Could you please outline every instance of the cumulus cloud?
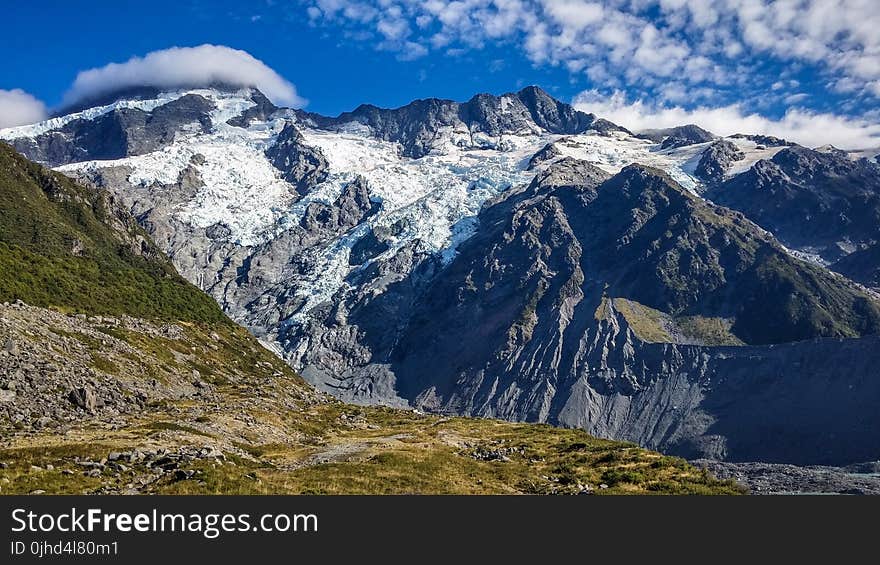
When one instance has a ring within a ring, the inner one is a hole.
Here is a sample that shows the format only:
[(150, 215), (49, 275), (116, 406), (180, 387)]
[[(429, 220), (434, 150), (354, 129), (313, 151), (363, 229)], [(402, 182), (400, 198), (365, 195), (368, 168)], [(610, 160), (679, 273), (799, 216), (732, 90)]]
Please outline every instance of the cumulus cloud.
[(825, 79), (842, 82), (865, 96), (880, 96), (880, 11), (875, 0), (303, 0), (312, 23), (345, 26), (368, 32), (360, 37), (373, 41), (376, 49), (399, 49), (405, 59), (415, 59), (430, 52), (480, 48), (490, 41), (515, 45), (535, 64), (559, 65), (592, 78), (604, 74), (609, 81), (650, 89), (671, 77), (693, 85), (707, 85), (741, 93), (746, 85), (766, 92), (774, 81), (781, 97), (786, 84), (778, 78), (778, 68), (761, 77), (758, 63), (772, 58), (781, 65), (808, 64), (829, 75)]
[(47, 115), (46, 107), (44, 103), (28, 93), (20, 89), (6, 90), (0, 89), (0, 128), (10, 127), (34, 123), (43, 120)]
[[(354, 29), (378, 49), (399, 51), (399, 59), (416, 59), (433, 51), (458, 54), (493, 43), (518, 48), (534, 65), (559, 66), (606, 89), (622, 89), (642, 96), (632, 103), (619, 91), (608, 97), (589, 90), (576, 98), (580, 106), (635, 130), (695, 123), (720, 134), (755, 133), (778, 135), (809, 146), (831, 143), (846, 148), (880, 146), (880, 120), (870, 112), (880, 94), (880, 15), (876, 0), (305, 0), (312, 23)], [(842, 111), (862, 113), (861, 117), (824, 113), (803, 107), (821, 101), (825, 94), (848, 97), (839, 104)], [(771, 119), (754, 111), (775, 105), (790, 107), (781, 119)], [(804, 70), (817, 77), (815, 85), (801, 85), (793, 76)]]
[(268, 66), (245, 51), (218, 45), (206, 44), (194, 47), (174, 47), (149, 53), (142, 57), (134, 57), (123, 63), (114, 63), (80, 72), (64, 97), (64, 104), (69, 105), (127, 87), (146, 86), (162, 88), (201, 87), (221, 83), (237, 86), (252, 86), (258, 88), (275, 103), (299, 107), (307, 102), (298, 95), (294, 85), (289, 82)]
[(577, 108), (603, 117), (634, 131), (671, 127), (692, 123), (719, 135), (731, 135), (737, 133), (774, 135), (811, 147), (830, 144), (843, 149), (871, 148), (880, 146), (880, 123), (861, 118), (853, 118), (827, 113), (819, 113), (800, 108), (790, 108), (781, 119), (773, 119), (754, 113), (747, 113), (739, 103), (718, 107), (704, 106), (688, 109), (677, 106), (661, 106), (647, 103), (642, 100), (628, 101), (625, 94), (619, 90), (607, 96), (596, 90), (588, 90), (577, 95), (573, 102)]

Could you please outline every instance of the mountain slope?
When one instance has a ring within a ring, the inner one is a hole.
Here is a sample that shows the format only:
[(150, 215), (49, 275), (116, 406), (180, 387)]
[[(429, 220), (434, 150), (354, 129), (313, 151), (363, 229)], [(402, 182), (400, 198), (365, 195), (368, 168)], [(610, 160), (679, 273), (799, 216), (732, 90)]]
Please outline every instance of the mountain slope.
[(125, 313), (145, 317), (171, 318), (195, 321), (222, 322), (226, 318), (215, 303), (178, 275), (171, 264), (132, 217), (121, 211), (110, 195), (79, 186), (63, 175), (49, 171), (20, 157), (7, 145), (0, 143), (0, 288), (0, 301), (22, 300), (30, 304), (83, 310), (101, 314)]
[(661, 171), (630, 166), (597, 190), (597, 197), (583, 213), (569, 212), (580, 229), (578, 240), (587, 248), (590, 264), (585, 268), (605, 282), (609, 295), (627, 297), (673, 315), (696, 315), (732, 319), (731, 332), (746, 343), (757, 344), (790, 342), (819, 337), (850, 337), (880, 332), (880, 308), (868, 296), (819, 268), (793, 259), (777, 244), (739, 214), (713, 207), (679, 187)]
[(149, 104), (120, 105), (93, 119), (75, 119), (67, 122), (57, 129), (29, 138), (20, 138), (12, 141), (14, 147), (34, 160), (54, 166), (74, 161), (97, 159), (116, 159), (131, 155), (139, 155), (151, 152), (172, 143), (175, 135), (180, 128), (190, 126), (204, 131), (210, 126), (209, 113), (215, 108), (207, 99), (195, 94), (188, 94), (154, 107)]
[(451, 340), (445, 350), (429, 354), (432, 359), (453, 359), (459, 364), (468, 358), (459, 341), (489, 352), (504, 350), (515, 337), (526, 343), (546, 322), (545, 335), (554, 335), (582, 314), (584, 319), (571, 334), (575, 338), (589, 328), (593, 318), (600, 318), (606, 295), (631, 301), (666, 318), (656, 323), (655, 341), (676, 341), (675, 321), (714, 320), (741, 343), (762, 344), (798, 341), (821, 337), (850, 337), (880, 333), (880, 309), (877, 302), (840, 278), (788, 256), (772, 239), (736, 213), (709, 206), (676, 185), (661, 172), (633, 165), (598, 186), (602, 173), (584, 162), (560, 161), (528, 188), (483, 212), (480, 233), (460, 247), (458, 258), (432, 282), (398, 346), (425, 355), (425, 344), (435, 345), (445, 336)]
[(853, 280), (864, 284), (875, 289), (880, 289), (880, 242), (866, 245), (847, 255), (829, 265), (829, 269), (842, 274)]
[(818, 254), (829, 263), (837, 260), (860, 246), (874, 244), (880, 236), (880, 167), (866, 160), (854, 160), (842, 152), (822, 152), (799, 147), (788, 147), (778, 152), (772, 159), (760, 161), (749, 170), (711, 189), (705, 196), (718, 203), (741, 211), (763, 227), (772, 232), (786, 245)]
[[(721, 482), (683, 462), (628, 445), (593, 438), (582, 432), (488, 421), (429, 417), (408, 412), (350, 407), (318, 393), (242, 328), (233, 325), (209, 298), (183, 280), (128, 213), (104, 194), (28, 162), (5, 146), (0, 147), (0, 247), (4, 261), (16, 269), (2, 271), (4, 293), (0, 307), (0, 485), (3, 493), (208, 493), (553, 493), (640, 492), (735, 493), (741, 490), (732, 483)], [(352, 203), (364, 196), (363, 185), (353, 182), (349, 192)], [(29, 294), (15, 294), (22, 281), (35, 282)], [(330, 224), (338, 228), (340, 217), (334, 208)], [(22, 296), (53, 308), (24, 304)], [(315, 212), (319, 223), (325, 208)]]

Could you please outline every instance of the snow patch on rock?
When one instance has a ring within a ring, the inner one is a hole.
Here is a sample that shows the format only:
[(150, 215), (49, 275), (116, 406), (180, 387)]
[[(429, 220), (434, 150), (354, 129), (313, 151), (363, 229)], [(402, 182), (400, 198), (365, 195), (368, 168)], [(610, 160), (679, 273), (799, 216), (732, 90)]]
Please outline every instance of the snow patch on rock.
[(78, 112), (52, 118), (33, 124), (0, 129), (0, 139), (13, 139), (25, 137), (35, 137), (53, 130), (61, 128), (67, 124), (79, 119), (86, 120), (91, 120), (118, 109), (137, 109), (147, 112), (181, 97), (187, 93), (185, 90), (160, 94), (156, 99), (134, 100), (120, 100), (108, 105), (94, 107)]

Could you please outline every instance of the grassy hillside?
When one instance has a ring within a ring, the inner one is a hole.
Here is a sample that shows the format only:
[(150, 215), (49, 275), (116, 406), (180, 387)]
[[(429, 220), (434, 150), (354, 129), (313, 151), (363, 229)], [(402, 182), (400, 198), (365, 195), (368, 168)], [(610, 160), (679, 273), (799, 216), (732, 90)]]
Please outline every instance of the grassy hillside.
[(0, 302), (20, 300), (30, 304), (87, 313), (116, 315), (127, 314), (140, 317), (212, 322), (224, 322), (226, 318), (214, 301), (183, 279), (131, 217), (113, 205), (106, 194), (78, 185), (63, 175), (48, 170), (23, 158), (7, 145), (0, 142)]

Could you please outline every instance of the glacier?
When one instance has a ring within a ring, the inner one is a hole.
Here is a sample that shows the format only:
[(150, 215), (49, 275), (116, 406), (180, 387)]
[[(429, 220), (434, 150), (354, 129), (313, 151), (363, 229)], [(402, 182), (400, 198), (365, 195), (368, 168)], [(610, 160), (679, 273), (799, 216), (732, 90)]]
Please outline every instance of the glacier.
[[(463, 144), (474, 139), (450, 128), (440, 132), (433, 152), (419, 159), (403, 156), (399, 144), (372, 138), (369, 129), (356, 121), (332, 131), (316, 128), (289, 110), (281, 109), (268, 120), (253, 122), (245, 128), (226, 123), (254, 105), (249, 90), (192, 89), (163, 93), (154, 99), (122, 101), (32, 125), (0, 131), (0, 138), (35, 136), (76, 119), (92, 119), (116, 108), (137, 108), (147, 111), (191, 93), (213, 102), (210, 132), (180, 130), (171, 144), (148, 154), (113, 160), (75, 162), (57, 167), (60, 172), (75, 174), (118, 166), (131, 168), (128, 181), (135, 186), (172, 185), (187, 167), (194, 167), (204, 184), (194, 197), (174, 210), (178, 220), (202, 229), (219, 223), (231, 229), (231, 239), (238, 245), (251, 248), (271, 241), (299, 222), (312, 202), (332, 203), (358, 174), (367, 180), (371, 199), (380, 204), (380, 211), (365, 224), (328, 241), (311, 252), (310, 270), (292, 280), (295, 295), (306, 302), (289, 323), (302, 323), (314, 307), (329, 300), (341, 289), (348, 274), (356, 267), (348, 264), (351, 246), (371, 228), (403, 222), (409, 228), (394, 237), (390, 248), (371, 261), (390, 258), (403, 246), (417, 241), (426, 251), (437, 254), (447, 263), (454, 256), (456, 247), (478, 229), (476, 217), (483, 204), (510, 187), (529, 182), (538, 171), (526, 169), (531, 156), (549, 143), (555, 143), (564, 155), (586, 160), (613, 174), (631, 163), (638, 162), (661, 168), (688, 189), (697, 192), (700, 184), (686, 165), (695, 155), (692, 147), (660, 151), (657, 144), (624, 133), (559, 135), (538, 130), (504, 135), (499, 139), (478, 135), (476, 147)], [(329, 161), (329, 176), (300, 199), (264, 154), (288, 121), (296, 124), (307, 144), (319, 148)]]

